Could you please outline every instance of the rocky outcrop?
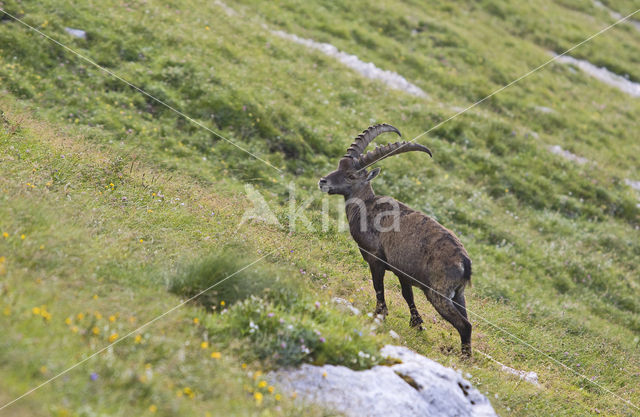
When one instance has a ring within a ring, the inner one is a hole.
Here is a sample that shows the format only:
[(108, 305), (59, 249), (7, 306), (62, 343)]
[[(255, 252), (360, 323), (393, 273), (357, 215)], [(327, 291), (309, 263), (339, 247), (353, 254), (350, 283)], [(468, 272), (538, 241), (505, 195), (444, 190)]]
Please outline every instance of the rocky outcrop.
[(399, 363), (389, 366), (378, 366), (362, 371), (355, 371), (342, 366), (325, 365), (321, 367), (309, 365), (304, 365), (297, 369), (280, 370), (271, 374), (269, 378), (285, 392), (296, 393), (298, 398), (305, 402), (317, 404), (348, 416), (390, 417), (395, 416), (487, 417), (497, 416), (488, 399), (484, 396), (457, 372), (404, 347), (388, 345), (381, 350), (381, 356), (395, 360)]

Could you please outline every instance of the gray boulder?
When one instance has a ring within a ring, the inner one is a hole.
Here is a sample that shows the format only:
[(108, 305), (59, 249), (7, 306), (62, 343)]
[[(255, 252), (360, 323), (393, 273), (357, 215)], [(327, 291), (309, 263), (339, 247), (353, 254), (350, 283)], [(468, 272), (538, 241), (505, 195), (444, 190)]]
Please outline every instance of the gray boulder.
[(381, 350), (382, 357), (397, 359), (399, 363), (389, 366), (376, 366), (367, 370), (355, 371), (343, 366), (326, 365), (321, 367), (304, 365), (297, 369), (280, 370), (271, 374), (269, 378), (285, 392), (295, 393), (303, 401), (320, 405), (348, 416), (393, 417), (391, 416), (488, 417), (497, 416), (488, 399), (476, 389), (457, 372), (404, 347), (388, 345)]
[(72, 36), (78, 38), (82, 39), (86, 39), (87, 35), (85, 30), (77, 29), (66, 27), (63, 29)]

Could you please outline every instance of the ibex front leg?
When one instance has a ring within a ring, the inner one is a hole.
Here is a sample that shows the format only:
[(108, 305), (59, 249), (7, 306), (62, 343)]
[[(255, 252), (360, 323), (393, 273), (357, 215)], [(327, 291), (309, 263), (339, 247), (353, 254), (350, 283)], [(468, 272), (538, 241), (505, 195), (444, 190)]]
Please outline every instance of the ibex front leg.
[(419, 330), (423, 330), (422, 327), (423, 320), (420, 315), (416, 307), (414, 302), (413, 291), (411, 283), (409, 278), (406, 278), (401, 275), (398, 275), (400, 282), (402, 290), (402, 294), (409, 308), (411, 316), (410, 322), (410, 326), (415, 328)]
[(385, 302), (384, 293), (384, 282), (385, 268), (383, 263), (378, 261), (374, 261), (369, 264), (372, 276), (373, 284), (376, 295), (377, 304), (374, 313), (374, 317), (380, 314), (386, 317), (388, 310)]

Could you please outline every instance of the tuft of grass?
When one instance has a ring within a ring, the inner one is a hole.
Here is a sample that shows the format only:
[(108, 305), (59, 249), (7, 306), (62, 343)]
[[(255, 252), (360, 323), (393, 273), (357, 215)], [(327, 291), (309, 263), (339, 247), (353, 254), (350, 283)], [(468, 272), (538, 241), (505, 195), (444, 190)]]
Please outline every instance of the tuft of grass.
[(300, 284), (295, 282), (291, 277), (291, 273), (263, 264), (258, 267), (247, 267), (247, 253), (251, 250), (247, 248), (242, 249), (239, 245), (232, 245), (216, 253), (208, 254), (202, 258), (180, 268), (178, 273), (167, 278), (167, 285), (170, 291), (189, 298), (201, 293), (194, 301), (204, 306), (207, 311), (212, 311), (221, 309), (253, 296), (264, 297), (269, 300), (288, 306), (295, 303)]

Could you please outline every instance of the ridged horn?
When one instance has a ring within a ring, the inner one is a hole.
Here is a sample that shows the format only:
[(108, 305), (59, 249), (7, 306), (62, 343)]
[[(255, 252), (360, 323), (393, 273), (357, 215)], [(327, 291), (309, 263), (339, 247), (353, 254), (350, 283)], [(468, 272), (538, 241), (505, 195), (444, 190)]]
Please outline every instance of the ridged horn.
[(407, 152), (416, 151), (421, 151), (427, 153), (432, 157), (431, 151), (425, 146), (415, 143), (403, 141), (404, 142), (397, 142), (377, 147), (372, 151), (367, 152), (365, 155), (361, 155), (356, 162), (360, 169), (364, 168), (387, 157)]
[(384, 123), (371, 126), (358, 135), (347, 151), (346, 157), (351, 157), (357, 160), (362, 155), (369, 144), (372, 141), (379, 135), (386, 132), (394, 132), (401, 136), (402, 136), (398, 129), (388, 124)]

